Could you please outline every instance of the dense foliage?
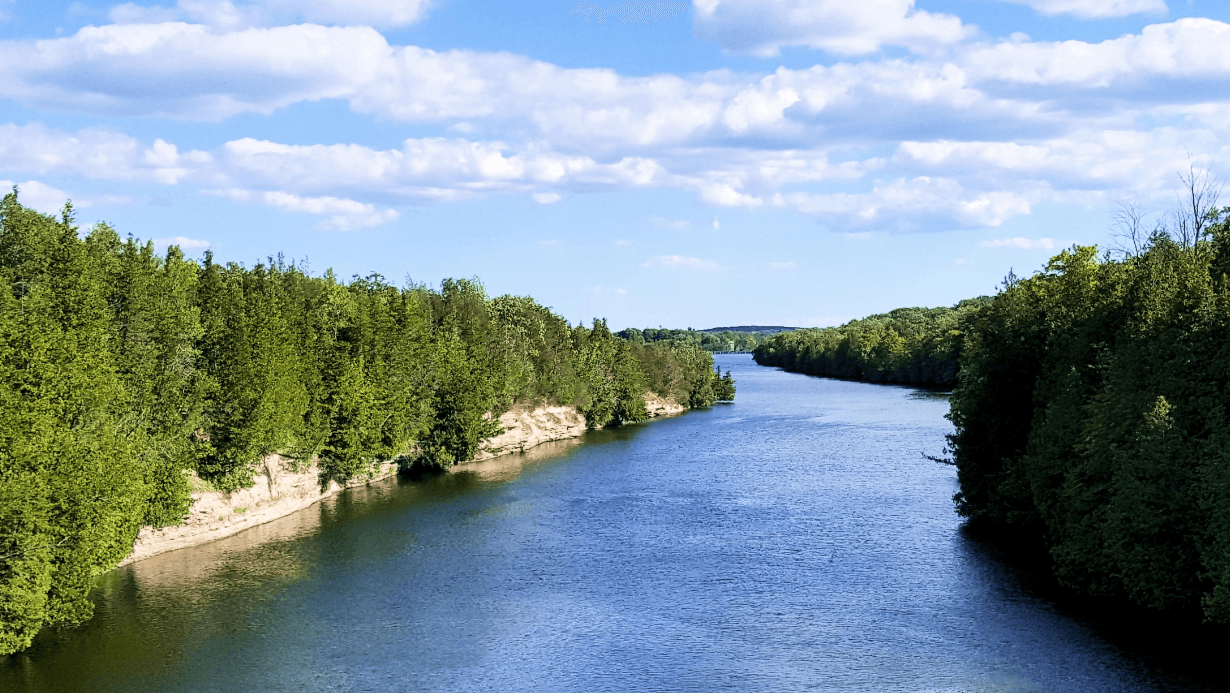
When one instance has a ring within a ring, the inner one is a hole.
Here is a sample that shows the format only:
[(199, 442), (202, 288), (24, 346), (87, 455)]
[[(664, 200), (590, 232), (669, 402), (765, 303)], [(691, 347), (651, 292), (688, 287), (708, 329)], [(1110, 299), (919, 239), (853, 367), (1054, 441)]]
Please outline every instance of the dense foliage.
[(1097, 256), (1094, 248), (1076, 246), (1052, 259), (1045, 271), (1026, 280), (1013, 280), (982, 310), (968, 317), (959, 386), (953, 394), (951, 418), (957, 428), (950, 442), (962, 487), (956, 498), (961, 515), (1041, 539), (1049, 550), (1058, 580), (1087, 594), (1121, 597), (1155, 609), (1202, 608), (1206, 620), (1230, 621), (1230, 277), (1230, 229), (1220, 213), (1205, 219), (1213, 223), (1196, 237), (1156, 233), (1147, 246), (1119, 261)]
[(988, 300), (981, 298), (963, 301), (952, 308), (903, 308), (853, 321), (837, 327), (804, 329), (777, 334), (754, 350), (754, 360), (759, 364), (818, 376), (878, 382), (950, 387), (955, 384), (962, 344), (959, 322), (962, 317), (974, 311)]
[(734, 397), (733, 381), (714, 374), (712, 356), (693, 345), (634, 343), (614, 337), (603, 321), (576, 328), (527, 297), (487, 297), (478, 281), (446, 280), (438, 292), (418, 285), (399, 289), (375, 275), (345, 283), (333, 276), (313, 277), (279, 259), (251, 267), (188, 260), (173, 246), (164, 255), (99, 223), (82, 240), (68, 206), (59, 219), (22, 207), (14, 191), (0, 206), (0, 655), (25, 648), (42, 625), (80, 622), (92, 613), (87, 594), (92, 577), (126, 557), (140, 528), (181, 523), (191, 504), (189, 478), (194, 473), (224, 491), (249, 486), (261, 459), (276, 452), (305, 465), (318, 460), (323, 481), (367, 475), (379, 461), (401, 458), (406, 464), (441, 467), (472, 458), (482, 440), (499, 432), (498, 415), (517, 402), (576, 405), (593, 428), (645, 419), (648, 390), (695, 408)]
[(674, 344), (688, 344), (709, 352), (749, 352), (770, 339), (773, 335), (793, 329), (784, 327), (751, 327), (723, 329), (717, 328), (706, 330), (650, 328), (642, 329), (630, 328), (616, 333), (620, 338), (639, 343), (644, 342), (648, 343), (663, 342)]

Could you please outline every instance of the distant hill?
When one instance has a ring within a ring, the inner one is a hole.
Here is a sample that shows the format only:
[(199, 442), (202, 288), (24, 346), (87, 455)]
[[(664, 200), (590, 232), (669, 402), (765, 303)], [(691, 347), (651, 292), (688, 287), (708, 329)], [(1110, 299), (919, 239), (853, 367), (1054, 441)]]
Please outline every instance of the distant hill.
[(797, 327), (779, 326), (733, 326), (731, 327), (718, 327), (699, 330), (701, 332), (711, 333), (728, 332), (739, 332), (761, 334), (774, 334), (801, 329)]

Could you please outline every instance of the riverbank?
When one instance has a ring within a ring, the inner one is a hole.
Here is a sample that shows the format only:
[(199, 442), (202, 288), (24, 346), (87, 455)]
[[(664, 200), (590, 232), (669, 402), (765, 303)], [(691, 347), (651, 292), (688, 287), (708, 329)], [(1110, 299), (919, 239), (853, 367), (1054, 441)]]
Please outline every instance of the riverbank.
[[(296, 471), (294, 461), (279, 455), (272, 455), (263, 459), (253, 487), (228, 493), (211, 489), (194, 475), (191, 513), (182, 524), (161, 529), (143, 528), (135, 541), (132, 553), (118, 565), (122, 566), (167, 552), (211, 542), (277, 519), (311, 506), (347, 488), (360, 486), (390, 477), (400, 470), (395, 461), (383, 462), (370, 477), (357, 478), (344, 485), (331, 481), (323, 488), (320, 483), (320, 468), (314, 463)], [(521, 452), (544, 443), (578, 437), (587, 430), (585, 418), (574, 407), (550, 406), (531, 408), (519, 405), (500, 417), (503, 433), (484, 442), (471, 462), (478, 462), (506, 454)], [(648, 392), (644, 397), (651, 417), (675, 416), (687, 408)]]

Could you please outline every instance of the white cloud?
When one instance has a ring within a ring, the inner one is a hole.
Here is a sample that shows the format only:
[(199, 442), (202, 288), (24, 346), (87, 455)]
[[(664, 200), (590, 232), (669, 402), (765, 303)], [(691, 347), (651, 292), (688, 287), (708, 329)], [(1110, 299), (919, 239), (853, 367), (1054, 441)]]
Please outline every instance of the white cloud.
[(1165, 0), (1001, 0), (1001, 1), (1028, 6), (1047, 16), (1066, 14), (1085, 19), (1100, 19), (1150, 13), (1165, 14), (1168, 10)]
[[(217, 119), (240, 113), (268, 113), (295, 103), (338, 99), (362, 114), (490, 137), (421, 137), (384, 150), (353, 144), (287, 144), (243, 137), (206, 151), (182, 150), (169, 140), (143, 141), (99, 128), (64, 134), (36, 124), (0, 126), (0, 173), (22, 179), (51, 175), (257, 192), (252, 200), (294, 212), (312, 200), (361, 205), (326, 215), (333, 229), (387, 223), (395, 206), (409, 202), (446, 202), (494, 193), (526, 195), (539, 202), (589, 191), (649, 187), (688, 191), (706, 205), (739, 207), (786, 206), (817, 217), (837, 231), (902, 231), (997, 225), (1045, 201), (1092, 203), (1168, 196), (1190, 150), (1217, 171), (1230, 166), (1230, 96), (1229, 25), (1206, 19), (1183, 19), (1104, 42), (1033, 42), (1023, 35), (999, 44), (949, 42), (946, 51), (744, 75), (722, 70), (698, 75), (627, 77), (605, 69), (568, 69), (516, 55), (392, 46), (372, 28), (302, 25), (228, 30), (221, 19), (210, 26), (168, 22), (88, 27), (64, 39), (0, 42), (0, 95), (28, 105), (89, 113)], [(923, 14), (906, 0), (870, 0), (866, 3), (766, 4), (767, 26), (784, 16), (799, 18), (799, 36), (818, 30), (808, 17), (844, 18), (856, 29), (870, 7), (893, 19), (869, 34), (851, 30), (842, 38), (878, 46), (896, 18), (921, 26)], [(724, 22), (751, 6), (740, 2), (697, 2), (698, 21)], [(177, 13), (227, 10), (217, 2), (172, 8)], [(266, 201), (264, 190), (294, 196), (295, 204)], [(236, 11), (257, 7), (256, 3), (234, 3)]]
[(405, 140), (401, 149), (378, 150), (358, 145), (289, 145), (248, 138), (230, 141), (214, 152), (180, 151), (176, 145), (157, 138), (149, 147), (130, 137), (99, 130), (85, 130), (74, 134), (51, 130), (40, 125), (20, 126), (0, 124), (0, 169), (40, 174), (57, 173), (115, 180), (135, 180), (171, 185), (193, 182), (209, 185), (212, 189), (279, 190), (310, 198), (336, 196), (336, 192), (424, 200), (450, 200), (491, 192), (523, 190), (545, 205), (563, 198), (558, 192), (536, 192), (534, 188), (568, 186), (584, 189), (646, 186), (656, 181), (687, 188), (691, 179), (683, 177), (671, 182), (657, 161), (629, 156), (602, 164), (590, 157), (562, 155), (541, 144), (524, 145), (516, 152), (500, 142), (475, 142), (459, 139), (430, 138)]
[(172, 116), (210, 120), (247, 112), (265, 113), (306, 100), (353, 97), (357, 83), (378, 79), (392, 52), (382, 36), (372, 28), (305, 25), (226, 32), (195, 24), (163, 23), (86, 26), (70, 37), (33, 41), (7, 41), (0, 43), (0, 65), (9, 76), (0, 87), (0, 95), (32, 105), (102, 114)]
[(327, 196), (307, 198), (285, 192), (275, 191), (263, 193), (264, 203), (289, 211), (329, 216), (313, 228), (321, 230), (347, 231), (378, 226), (399, 219), (399, 213), (392, 209), (378, 210), (371, 204), (367, 204), (348, 199), (341, 199)]
[(691, 257), (676, 255), (662, 255), (647, 259), (641, 266), (645, 268), (653, 268), (658, 267), (662, 268), (683, 269), (706, 270), (717, 269), (718, 265), (714, 262)]
[(720, 42), (724, 50), (735, 53), (748, 53), (764, 57), (776, 56), (784, 46), (805, 46), (839, 55), (861, 55), (877, 51), (886, 46), (902, 46), (919, 52), (958, 42), (971, 35), (973, 28), (963, 25), (958, 17), (915, 9), (912, 0), (743, 0), (696, 0), (695, 30), (699, 37)]
[(238, 202), (256, 202), (291, 212), (314, 214), (329, 217), (313, 226), (316, 230), (347, 231), (378, 226), (399, 219), (399, 213), (394, 209), (377, 210), (374, 205), (343, 198), (329, 196), (315, 197), (305, 197), (281, 191), (268, 191), (261, 193), (239, 189), (204, 191), (208, 194), (226, 197)]
[(213, 157), (206, 152), (194, 151), (181, 155), (176, 145), (168, 143), (161, 139), (156, 139), (151, 147), (143, 152), (142, 163), (146, 164), (152, 168), (151, 174), (157, 182), (167, 185), (174, 185), (191, 173), (194, 168), (211, 163)]
[[(706, 203), (718, 206), (735, 207), (755, 207), (763, 204), (763, 200), (758, 197), (744, 193), (739, 188), (743, 187), (743, 181), (735, 176), (729, 182), (699, 179), (694, 182), (693, 187), (698, 189), (700, 199)], [(721, 225), (715, 225), (716, 231)]]
[[(255, 139), (232, 140), (213, 152), (181, 151), (173, 144), (159, 139), (146, 146), (129, 137), (104, 131), (58, 132), (39, 126), (0, 126), (0, 167), (29, 175), (66, 174), (126, 181), (145, 181), (168, 185), (195, 183), (213, 189), (281, 191), (305, 199), (348, 199), (372, 208), (347, 211), (353, 221), (333, 228), (368, 226), (390, 219), (388, 212), (375, 213), (375, 205), (391, 201), (451, 201), (494, 192), (520, 191), (537, 196), (560, 194), (540, 191), (544, 187), (581, 191), (656, 186), (695, 192), (701, 200), (722, 204), (707, 193), (722, 185), (756, 204), (787, 205), (827, 221), (837, 230), (855, 227), (900, 231), (995, 225), (1012, 216), (1029, 213), (1033, 202), (1063, 200), (1092, 204), (1113, 199), (1167, 199), (1174, 187), (1173, 173), (1187, 165), (1187, 145), (1196, 145), (1201, 163), (1230, 165), (1230, 149), (1218, 149), (1226, 134), (1164, 128), (1148, 132), (1106, 130), (1071, 133), (1068, 137), (1028, 142), (934, 140), (901, 142), (892, 157), (825, 167), (830, 173), (812, 176), (823, 155), (815, 152), (709, 148), (677, 154), (666, 150), (662, 161), (632, 157), (609, 163), (557, 153), (538, 142), (512, 151), (504, 143), (435, 138), (407, 140), (400, 149), (378, 150), (358, 145), (288, 145)], [(868, 185), (864, 192), (782, 191), (786, 186), (842, 181), (846, 186), (875, 171), (911, 174)], [(686, 220), (653, 219), (655, 225), (670, 228), (686, 227)], [(720, 230), (720, 218), (715, 216), (710, 226)], [(693, 170), (699, 160), (706, 168)]]
[[(343, 99), (355, 110), (402, 121), (506, 127), (524, 137), (516, 145), (440, 138), (409, 139), (401, 150), (377, 151), (352, 145), (287, 145), (239, 139), (212, 153), (180, 152), (164, 141), (145, 148), (125, 136), (79, 133), (82, 146), (66, 145), (63, 154), (30, 145), (20, 159), (48, 168), (46, 150), (70, 166), (74, 151), (93, 150), (107, 160), (84, 175), (149, 180), (166, 184), (198, 180), (212, 187), (279, 189), (310, 196), (332, 195), (342, 185), (349, 197), (373, 193), (428, 200), (454, 200), (498, 190), (546, 196), (560, 189), (661, 186), (693, 191), (706, 205), (752, 207), (768, 204), (783, 188), (859, 179), (886, 166), (905, 166), (886, 175), (951, 177), (947, 162), (930, 169), (920, 152), (902, 150), (894, 160), (830, 161), (829, 151), (800, 149), (790, 144), (822, 141), (833, 148), (874, 145), (866, 136), (927, 146), (973, 138), (1021, 156), (1057, 163), (1056, 146), (1038, 144), (1035, 137), (1062, 133), (1076, 150), (1107, 132), (1131, 132), (1144, 117), (1189, 118), (1204, 104), (1161, 114), (1092, 93), (1117, 81), (1161, 80), (1146, 100), (1165, 92), (1221, 98), (1215, 90), (1176, 90), (1166, 79), (1230, 76), (1230, 59), (1222, 48), (1230, 26), (1209, 20), (1182, 20), (1101, 44), (1017, 42), (960, 49), (950, 60), (882, 60), (742, 76), (720, 71), (690, 78), (668, 75), (625, 77), (608, 70), (568, 69), (510, 54), (394, 47), (372, 29), (301, 25), (227, 32), (186, 23), (89, 27), (66, 39), (0, 43), (0, 66), (7, 74), (0, 93), (28, 105), (92, 112), (218, 118), (244, 112), (266, 113), (304, 100)], [(1062, 168), (1063, 179), (1080, 189), (1114, 186), (1114, 165)], [(1059, 81), (1072, 87), (1031, 100), (1017, 95), (992, 95), (1007, 84), (1046, 85)], [(1035, 169), (1000, 167), (1036, 187), (1046, 165)], [(1131, 148), (1107, 144), (1108, 161), (1130, 158)], [(20, 148), (28, 127), (15, 139), (0, 140), (0, 150)], [(37, 168), (12, 165), (0, 158), (0, 166), (42, 175)], [(1016, 190), (1016, 181), (1004, 178), (1001, 189)]]
[(852, 226), (873, 226), (879, 229), (899, 232), (941, 230), (955, 225), (971, 227), (984, 226), (997, 226), (1009, 218), (1030, 212), (1030, 202), (1010, 191), (975, 192), (966, 190), (954, 179), (918, 177), (911, 180), (901, 179), (876, 185), (870, 193), (840, 193), (826, 194), (792, 193), (777, 196), (776, 203), (794, 207), (804, 213), (826, 220), (837, 229)]
[(1015, 238), (998, 239), (990, 241), (984, 241), (980, 244), (984, 247), (993, 248), (1039, 249), (1052, 249), (1055, 243), (1049, 238), (1032, 239), (1021, 237), (1013, 237)]
[[(392, 46), (372, 28), (301, 25), (228, 31), (180, 22), (86, 27), (69, 37), (37, 41), (0, 41), (0, 68), (7, 74), (0, 95), (30, 106), (107, 115), (169, 116), (193, 119), (220, 119), (241, 113), (268, 113), (302, 101), (342, 99), (355, 111), (407, 122), (432, 123), (474, 131), (476, 121), (506, 125), (548, 140), (554, 149), (582, 151), (592, 156), (679, 144), (729, 144), (732, 138), (779, 138), (800, 143), (854, 136), (867, 131), (934, 133), (938, 124), (954, 133), (969, 132), (958, 125), (1056, 127), (1073, 114), (1057, 112), (1069, 99), (1132, 123), (1122, 103), (1098, 103), (1087, 91), (1051, 93), (1033, 100), (1002, 91), (1004, 85), (1068, 85), (1088, 91), (1120, 83), (1163, 91), (1173, 79), (1230, 78), (1230, 55), (1223, 48), (1230, 26), (1213, 20), (1191, 18), (1146, 27), (1143, 32), (1100, 43), (1015, 41), (954, 47), (946, 59), (885, 59), (745, 76), (722, 71), (686, 78), (673, 75), (626, 77), (606, 69), (569, 69), (507, 53), (439, 52), (411, 46)], [(818, 159), (803, 169), (777, 169), (776, 175), (833, 176), (852, 173)], [(736, 186), (715, 184), (704, 194), (716, 204), (747, 204)], [(840, 5), (865, 14), (885, 3), (908, 8), (905, 0), (873, 0)], [(712, 15), (744, 5), (716, 3)]]
[(7, 74), (0, 95), (30, 106), (107, 115), (143, 115), (217, 121), (241, 113), (269, 113), (299, 102), (341, 98), (354, 110), (401, 121), (467, 125), (479, 120), (518, 124), (549, 137), (553, 143), (609, 152), (710, 138), (750, 137), (768, 133), (806, 140), (808, 121), (829, 112), (863, 111), (882, 100), (954, 105), (968, 109), (979, 100), (956, 66), (894, 62), (818, 66), (804, 70), (781, 69), (762, 77), (716, 72), (689, 79), (668, 74), (628, 78), (606, 69), (568, 69), (508, 53), (438, 52), (412, 46), (392, 47), (372, 28), (305, 25), (225, 31), (183, 23), (87, 26), (72, 36), (50, 40), (0, 42), (0, 68)]
[[(530, 196), (559, 195), (554, 189), (584, 191), (654, 186), (689, 191), (710, 204), (785, 205), (827, 221), (834, 230), (870, 228), (897, 232), (999, 224), (1045, 200), (1098, 204), (1125, 198), (1159, 202), (1172, 196), (1175, 172), (1187, 166), (1189, 146), (1198, 152), (1198, 163), (1220, 169), (1230, 165), (1230, 149), (1221, 145), (1230, 134), (1230, 108), (1202, 111), (1209, 125), (1198, 128), (1163, 127), (1149, 132), (1107, 129), (1076, 130), (1056, 139), (1009, 141), (905, 140), (890, 157), (830, 164), (824, 152), (791, 150), (761, 151), (743, 147), (662, 150), (661, 159), (629, 157), (603, 164), (589, 156), (564, 155), (540, 141), (513, 148), (504, 143), (437, 138), (410, 139), (399, 149), (378, 150), (358, 145), (289, 145), (247, 138), (228, 142), (213, 152), (181, 151), (175, 144), (158, 139), (147, 145), (125, 135), (99, 130), (64, 133), (39, 126), (0, 125), (0, 168), (26, 175), (68, 174), (85, 177), (175, 185), (194, 184), (211, 189), (280, 191), (305, 199), (347, 199), (375, 207), (395, 201), (453, 201), (496, 192), (522, 192)], [(388, 218), (362, 212), (350, 225), (364, 226)], [(684, 227), (686, 220), (654, 219), (655, 226)], [(859, 182), (870, 173), (888, 174), (879, 182)], [(840, 182), (848, 192), (826, 192), (829, 182)], [(733, 201), (712, 194), (715, 189), (730, 190)], [(710, 224), (720, 230), (719, 217)]]
[(223, 173), (233, 179), (248, 182), (242, 187), (264, 187), (317, 194), (344, 190), (370, 194), (377, 192), (409, 199), (450, 201), (492, 192), (524, 191), (543, 196), (533, 198), (544, 204), (554, 192), (532, 193), (536, 187), (574, 187), (578, 189), (639, 187), (667, 180), (661, 165), (649, 159), (628, 157), (602, 164), (589, 157), (564, 155), (534, 143), (517, 151), (511, 151), (502, 143), (437, 138), (407, 139), (400, 150), (377, 150), (357, 145), (288, 145), (247, 138), (226, 143), (218, 157)]
[(135, 177), (142, 151), (137, 140), (129, 136), (94, 128), (86, 129), (73, 134), (52, 130), (38, 124), (22, 126), (8, 124), (0, 126), (0, 169), (25, 172), (42, 175), (53, 172), (80, 175), (84, 177), (127, 180)]
[(1041, 42), (1010, 42), (972, 48), (962, 59), (966, 73), (973, 79), (1039, 85), (1072, 85), (1092, 89), (1102, 89), (1118, 83), (1140, 84), (1159, 77), (1176, 78), (1230, 77), (1230, 53), (1224, 49), (1230, 34), (1230, 25), (1216, 20), (1201, 18), (1183, 18), (1174, 22), (1146, 26), (1140, 34), (1131, 34), (1094, 44), (1081, 41)]
[(784, 262), (772, 262), (768, 263), (769, 270), (775, 272), (780, 272), (793, 271), (799, 268), (796, 262), (789, 261)]
[(159, 252), (164, 252), (171, 245), (179, 246), (183, 251), (196, 251), (209, 249), (212, 245), (209, 241), (181, 236), (176, 236), (167, 238), (159, 238), (151, 239), (155, 247)]
[(900, 169), (933, 172), (964, 179), (980, 179), (984, 185), (1014, 186), (1017, 190), (1046, 188), (1046, 197), (1054, 198), (1064, 195), (1060, 191), (1083, 193), (1091, 200), (1101, 199), (1100, 191), (1118, 191), (1140, 201), (1168, 196), (1174, 185), (1176, 171), (1185, 170), (1196, 151), (1197, 163), (1220, 170), (1230, 164), (1230, 151), (1222, 147), (1223, 136), (1206, 130), (1161, 127), (1147, 132), (1120, 129), (1076, 130), (1062, 137), (1028, 142), (1002, 142), (937, 140), (928, 142), (905, 141), (899, 144), (892, 160)]

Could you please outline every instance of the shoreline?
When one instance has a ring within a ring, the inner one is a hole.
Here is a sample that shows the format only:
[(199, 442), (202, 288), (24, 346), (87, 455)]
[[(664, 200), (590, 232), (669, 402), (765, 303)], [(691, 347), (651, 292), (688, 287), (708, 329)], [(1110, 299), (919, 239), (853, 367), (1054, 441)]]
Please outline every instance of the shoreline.
[[(399, 472), (399, 464), (393, 461), (383, 461), (371, 476), (351, 479), (344, 485), (332, 480), (323, 489), (319, 482), (319, 467), (314, 462), (299, 472), (290, 468), (289, 459), (275, 454), (262, 459), (263, 474), (258, 472), (252, 487), (228, 493), (211, 490), (194, 491), (189, 515), (183, 523), (158, 530), (149, 527), (141, 528), (131, 552), (116, 568), (176, 550), (205, 544), (281, 518), (311, 506), (346, 489), (365, 485), (391, 477)], [(588, 430), (584, 418), (574, 407), (544, 406), (532, 408), (517, 406), (499, 417), (505, 432), (483, 442), (474, 458), (456, 467), (526, 450), (544, 443), (580, 437)], [(647, 392), (645, 399), (651, 418), (674, 416), (686, 411), (685, 407)]]

